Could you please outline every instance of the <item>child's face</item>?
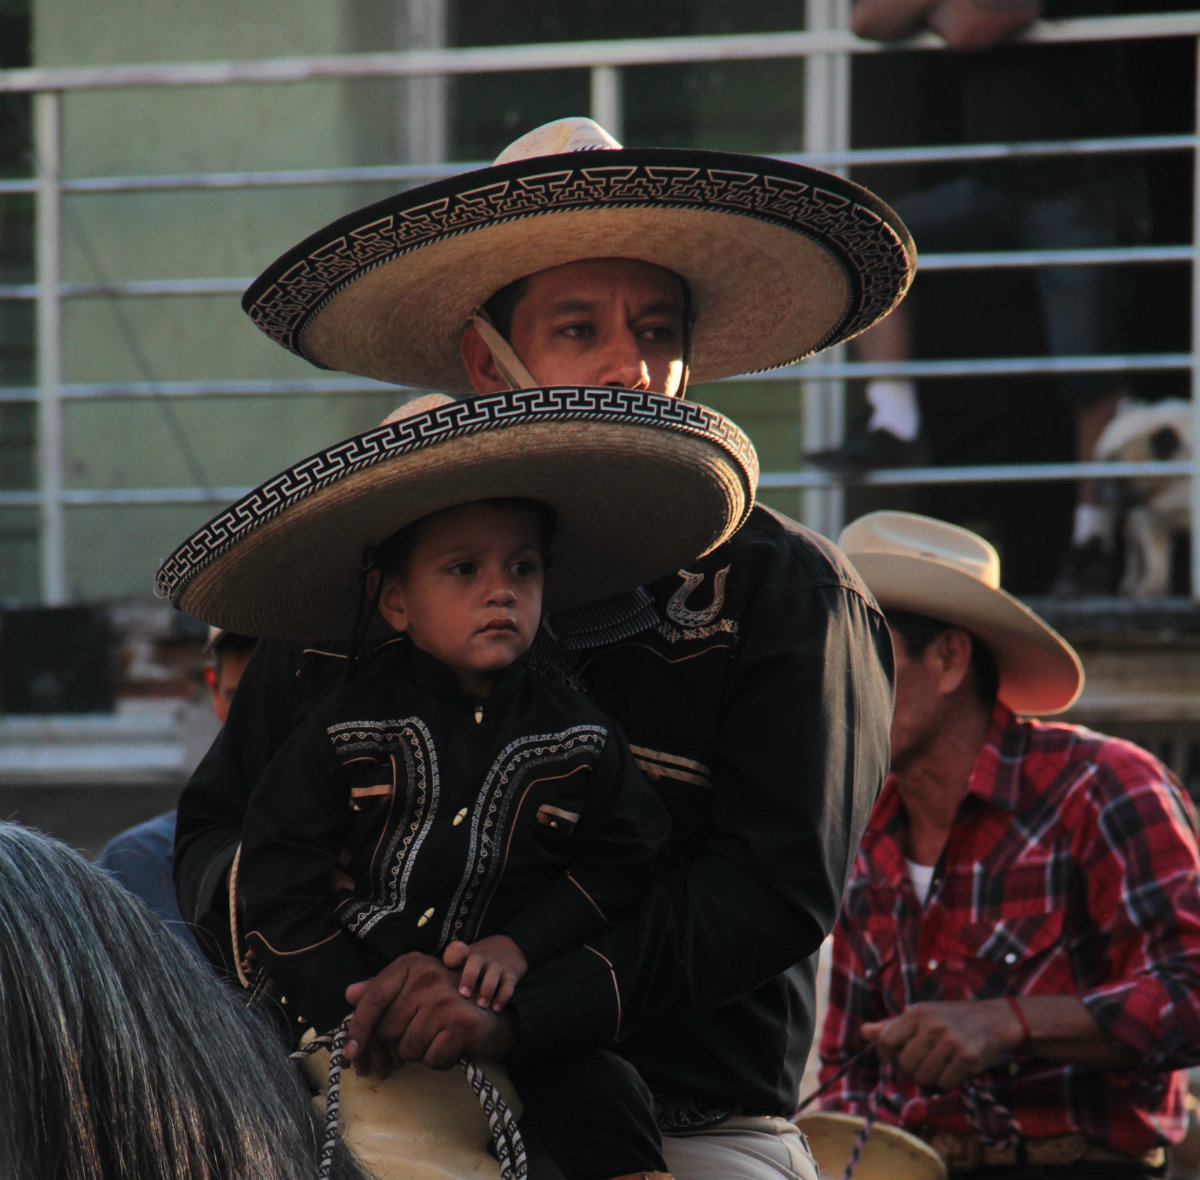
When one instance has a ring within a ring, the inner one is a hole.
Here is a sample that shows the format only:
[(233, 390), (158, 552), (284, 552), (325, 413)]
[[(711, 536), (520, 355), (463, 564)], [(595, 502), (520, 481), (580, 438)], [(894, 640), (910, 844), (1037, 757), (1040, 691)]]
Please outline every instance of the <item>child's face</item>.
[(385, 578), (379, 610), (396, 630), (406, 632), (415, 645), (454, 669), (465, 692), (483, 696), (500, 673), (528, 650), (540, 621), (544, 578), (542, 535), (536, 514), (531, 510), (474, 502), (436, 513), (425, 520), (404, 572)]

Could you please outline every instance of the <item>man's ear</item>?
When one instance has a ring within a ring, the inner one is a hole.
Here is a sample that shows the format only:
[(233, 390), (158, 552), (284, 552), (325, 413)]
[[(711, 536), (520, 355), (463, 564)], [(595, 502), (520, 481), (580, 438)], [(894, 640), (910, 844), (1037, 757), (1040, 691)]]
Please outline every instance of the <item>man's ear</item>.
[(398, 579), (388, 577), (383, 584), (378, 603), (378, 611), (396, 632), (403, 632), (407, 630), (408, 621), (405, 606), (405, 598), (403, 588)]
[(489, 348), (473, 323), (467, 323), (460, 344), (460, 355), (470, 383), (477, 394), (483, 394), (508, 390), (509, 385), (500, 372)]
[(949, 627), (938, 635), (933, 643), (938, 664), (938, 686), (944, 695), (949, 695), (956, 691), (967, 678), (971, 666), (972, 642), (971, 636), (963, 629), (956, 627)]

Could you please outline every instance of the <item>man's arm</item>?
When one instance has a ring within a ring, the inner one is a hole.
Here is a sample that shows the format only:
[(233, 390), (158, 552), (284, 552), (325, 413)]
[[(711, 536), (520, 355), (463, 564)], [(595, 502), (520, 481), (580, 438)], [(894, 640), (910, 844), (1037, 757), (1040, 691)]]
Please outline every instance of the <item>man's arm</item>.
[(1014, 1000), (998, 999), (918, 1003), (890, 1020), (862, 1025), (861, 1035), (875, 1046), (879, 1062), (895, 1061), (901, 1075), (925, 1087), (948, 1090), (985, 1071), (1005, 1055), (1018, 1053), (1106, 1070), (1126, 1069), (1136, 1064), (1139, 1056), (1131, 1049), (1113, 1043), (1105, 1036), (1080, 999), (1069, 996), (1024, 996)]
[(866, 39), (892, 41), (914, 35), (924, 27), (930, 28), (944, 39), (949, 47), (959, 50), (977, 50), (989, 48), (1021, 33), (1040, 18), (1042, 10), (1041, 0), (856, 0), (851, 17), (851, 28), (855, 34)]
[(234, 697), (226, 723), (190, 779), (179, 799), (174, 866), (175, 884), (183, 917), (198, 933), (209, 958), (232, 968), (228, 915), (228, 875), (240, 838), (242, 821), (250, 794), (270, 759), (290, 735), (306, 712), (339, 679), (344, 661), (336, 658), (303, 657), (300, 646), (263, 640), (255, 648)]

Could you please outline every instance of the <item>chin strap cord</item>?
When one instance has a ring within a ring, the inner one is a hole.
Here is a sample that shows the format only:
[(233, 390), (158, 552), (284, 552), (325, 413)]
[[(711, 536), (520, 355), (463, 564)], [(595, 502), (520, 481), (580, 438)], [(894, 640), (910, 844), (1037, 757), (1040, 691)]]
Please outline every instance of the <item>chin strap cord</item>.
[(509, 343), (494, 326), (487, 314), (482, 308), (475, 308), (468, 320), (476, 329), (488, 348), (499, 372), (513, 390), (533, 388), (537, 388), (541, 385), (532, 375), (518, 357)]

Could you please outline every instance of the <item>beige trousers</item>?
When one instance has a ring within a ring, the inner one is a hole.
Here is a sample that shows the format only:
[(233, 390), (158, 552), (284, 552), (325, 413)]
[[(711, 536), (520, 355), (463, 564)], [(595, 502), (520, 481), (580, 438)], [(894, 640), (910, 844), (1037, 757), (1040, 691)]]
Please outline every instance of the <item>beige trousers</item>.
[(783, 1118), (733, 1116), (713, 1128), (681, 1134), (663, 1134), (664, 1154), (670, 1173), (678, 1180), (818, 1180), (818, 1173), (804, 1137), (796, 1127)]

